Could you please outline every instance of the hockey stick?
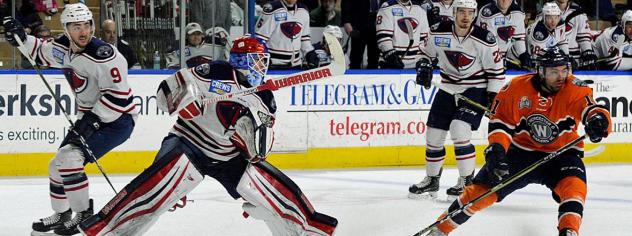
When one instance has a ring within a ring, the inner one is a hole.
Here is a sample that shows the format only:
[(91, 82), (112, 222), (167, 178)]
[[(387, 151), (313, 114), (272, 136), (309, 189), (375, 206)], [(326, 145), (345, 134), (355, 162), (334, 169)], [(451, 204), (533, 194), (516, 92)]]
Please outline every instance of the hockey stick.
[[(74, 127), (74, 122), (70, 118), (68, 114), (62, 105), (57, 97), (55, 97), (54, 93), (51, 87), (43, 75), (37, 64), (34, 60), (28, 53), (25, 46), (22, 41), (18, 36), (19, 35), (14, 34), (15, 41), (19, 44), (18, 49), (27, 59), (33, 67), (40, 78), (43, 82), (55, 101), (57, 106), (59, 106), (67, 121), (70, 123), (71, 127)], [(81, 143), (85, 148), (87, 153), (94, 162), (114, 192), (116, 194), (118, 194), (112, 183), (102, 168), (82, 135), (77, 132), (73, 129), (70, 130), (78, 136)]]
[(403, 59), (407, 54), (409, 51), (411, 47), (414, 42), (414, 37), (412, 23), (411, 24), (410, 20), (404, 20), (404, 21), (407, 31), (409, 39), (409, 42), (405, 52), (400, 56), (400, 60), (404, 60)]
[(467, 208), (496, 192), (502, 188), (512, 183), (523, 176), (529, 173), (538, 167), (563, 153), (567, 151), (571, 148), (585, 139), (587, 135), (583, 135), (570, 142), (561, 148), (554, 152), (548, 155), (534, 163), (508, 178), (504, 180), (500, 183), (473, 200), (453, 211), (448, 213), (443, 217), (420, 231), (414, 234), (414, 236), (419, 236), (424, 235), (430, 231), (434, 227), (444, 222), (450, 218), (455, 216), (459, 213), (465, 211), (463, 210)]
[(232, 93), (225, 94), (205, 99), (202, 101), (206, 105), (231, 98), (244, 96), (265, 90), (270, 90), (275, 91), (281, 88), (289, 87), (300, 84), (308, 83), (312, 81), (325, 79), (345, 74), (346, 66), (345, 57), (342, 51), (341, 45), (335, 37), (328, 33), (324, 33), (325, 40), (332, 58), (332, 62), (328, 65), (323, 67), (312, 69), (276, 78), (269, 79), (263, 84), (258, 86)]
[(458, 100), (462, 100), (471, 105), (485, 112), (485, 116), (489, 117), (491, 115), (491, 111), (485, 106), (462, 95), (463, 94), (448, 89), (442, 84), (433, 80), (432, 84), (438, 88), (452, 95)]

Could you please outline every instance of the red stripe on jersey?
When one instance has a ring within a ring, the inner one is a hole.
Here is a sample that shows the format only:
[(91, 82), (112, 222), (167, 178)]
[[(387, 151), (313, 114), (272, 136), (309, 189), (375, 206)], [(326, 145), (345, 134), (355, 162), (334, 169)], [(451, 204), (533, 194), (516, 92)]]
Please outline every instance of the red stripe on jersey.
[(83, 168), (75, 168), (73, 169), (60, 169), (57, 171), (62, 172), (70, 172), (83, 171)]
[(108, 108), (117, 112), (122, 113), (128, 113), (133, 110), (135, 109), (136, 104), (133, 104), (129, 109), (125, 110), (119, 109), (110, 105), (103, 100), (104, 99), (103, 96), (100, 100), (101, 104), (105, 105)]
[(129, 95), (131, 92), (131, 87), (127, 92), (123, 91), (119, 91), (111, 89), (106, 89), (100, 90), (101, 92), (106, 93), (112, 93), (118, 95)]
[(68, 188), (64, 188), (64, 191), (68, 192), (69, 191), (74, 191), (79, 190), (85, 188), (89, 186), (89, 183), (87, 182), (84, 184), (76, 187)]
[(52, 194), (50, 194), (51, 197), (55, 199), (66, 199), (66, 197), (57, 196)]
[(33, 48), (30, 56), (33, 57), (35, 56), (36, 50), (38, 50), (39, 39), (36, 38), (35, 40), (35, 44)]

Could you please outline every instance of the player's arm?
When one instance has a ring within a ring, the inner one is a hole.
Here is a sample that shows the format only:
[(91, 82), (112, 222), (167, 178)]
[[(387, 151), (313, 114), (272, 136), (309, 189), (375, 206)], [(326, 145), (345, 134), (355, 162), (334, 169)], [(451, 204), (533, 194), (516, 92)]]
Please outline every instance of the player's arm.
[(418, 27), (420, 27), (419, 34), (420, 39), (419, 44), (419, 48), (420, 50), (426, 46), (430, 30), (428, 19), (425, 12), (423, 10), (422, 13), (420, 17), (419, 16), (420, 24)]
[[(565, 33), (560, 34), (560, 37), (558, 43), (555, 45), (564, 51), (567, 55), (569, 55), (569, 51), (568, 40), (566, 37), (566, 31), (563, 32)], [(558, 29), (561, 28), (565, 29), (563, 28), (565, 27), (562, 23), (562, 26), (558, 26)]]
[(266, 42), (268, 41), (271, 35), (274, 31), (276, 25), (273, 17), (273, 13), (274, 9), (270, 3), (268, 3), (263, 6), (263, 11), (259, 17), (255, 27), (255, 32), (256, 36)]
[(584, 125), (586, 134), (587, 134), (592, 142), (600, 142), (602, 138), (606, 138), (612, 131), (612, 122), (610, 114), (608, 110), (605, 106), (596, 103), (593, 97), (592, 89), (582, 86), (579, 87), (581, 96), (572, 104), (573, 112), (580, 115), (582, 124)]
[(487, 81), (487, 91), (490, 98), (487, 104), (491, 103), (492, 99), (504, 84), (505, 82), (505, 73), (502, 53), (500, 51), (494, 36), (491, 32), (488, 32), (487, 40), (488, 45), (480, 45), (482, 46), (480, 58), (481, 59), (482, 67), (486, 77)]
[(576, 24), (578, 25), (575, 27), (577, 29), (577, 33), (576, 40), (579, 46), (582, 53), (589, 50), (592, 50), (592, 35), (591, 31), (586, 14), (580, 14), (574, 17)]
[(515, 55), (518, 55), (520, 59), (523, 66), (528, 66), (529, 62), (528, 61), (528, 55), (526, 45), (526, 31), (525, 26), (523, 23), (526, 15), (522, 12), (518, 14), (514, 14), (516, 17), (515, 21), (519, 23), (515, 27), (515, 31), (513, 37), (512, 35), (513, 40), (512, 49), (515, 53)]
[(311, 42), (311, 35), (310, 37), (311, 30), (309, 26), (309, 19), (308, 19), (304, 22), (306, 23), (303, 28), (302, 26), (301, 33), (301, 49), (304, 54), (314, 51), (314, 48)]
[(128, 83), (127, 77), (128, 75), (127, 63), (124, 57), (109, 45), (100, 47), (109, 47), (114, 52), (104, 62), (97, 63), (94, 70), (94, 75), (97, 79), (99, 91), (101, 96), (92, 109), (91, 112), (95, 114), (104, 122), (111, 122), (117, 119), (122, 114), (132, 112), (135, 108), (132, 97), (132, 91)]
[(376, 18), (376, 36), (378, 47), (382, 53), (385, 53), (394, 50), (393, 42), (393, 38), (394, 32), (392, 15), (385, 6), (388, 5), (383, 5), (378, 11)]
[[(13, 46), (18, 47), (19, 45), (15, 38), (16, 34), (26, 48), (26, 51), (33, 60), (39, 59), (44, 66), (60, 68), (61, 64), (57, 61), (62, 61), (65, 54), (59, 50), (59, 53), (55, 54), (53, 40), (43, 40), (26, 34), (22, 25), (19, 21), (10, 16), (8, 16), (3, 19), (3, 24), (5, 31), (5, 39)], [(62, 58), (55, 61), (55, 56)]]

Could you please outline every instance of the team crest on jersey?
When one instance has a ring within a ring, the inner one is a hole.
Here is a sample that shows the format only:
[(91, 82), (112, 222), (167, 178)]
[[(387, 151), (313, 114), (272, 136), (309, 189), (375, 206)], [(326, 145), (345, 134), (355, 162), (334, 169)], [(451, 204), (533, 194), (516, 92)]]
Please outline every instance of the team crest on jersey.
[(111, 56), (113, 53), (113, 49), (109, 45), (105, 45), (103, 46), (99, 46), (101, 47), (97, 48), (96, 55), (103, 58), (107, 58)]
[(76, 74), (73, 69), (69, 68), (63, 68), (62, 70), (64, 75), (66, 78), (70, 86), (74, 91), (76, 93), (80, 93), (84, 91), (87, 86), (88, 82), (88, 80)]
[(540, 41), (544, 39), (544, 34), (542, 32), (538, 31), (537, 30), (534, 34), (534, 38), (537, 40), (541, 40)]
[(530, 109), (532, 105), (531, 101), (527, 96), (523, 96), (519, 102), (518, 106), (519, 110), (525, 108)]
[(392, 8), (392, 10), (391, 11), (393, 16), (404, 16), (404, 12), (402, 8)]
[(231, 86), (221, 82), (217, 80), (212, 80), (209, 88), (209, 92), (215, 93), (221, 95), (228, 93), (230, 93), (232, 88)]
[(287, 12), (277, 12), (279, 13), (275, 13), (274, 16), (275, 21), (286, 21), (288, 17)]
[(407, 18), (402, 18), (396, 21), (400, 29), (401, 30), (405, 33), (409, 33), (407, 28), (406, 26), (406, 22), (408, 21), (412, 27), (413, 32), (414, 32), (418, 25), (418, 21), (416, 19), (409, 17), (405, 17)]
[(494, 18), (494, 25), (497, 26), (501, 26), (506, 24), (506, 18), (503, 16), (499, 17)]
[(443, 37), (435, 37), (435, 42), (434, 42), (436, 46), (441, 47), (447, 47), (449, 48), (451, 44), (451, 38)]
[(558, 125), (551, 121), (545, 116), (541, 114), (534, 114), (527, 117), (526, 121), (529, 126), (529, 133), (533, 140), (539, 143), (544, 144), (549, 144), (553, 142), (557, 138), (560, 133), (560, 129), (559, 129)]
[(482, 15), (487, 17), (491, 16), (491, 12), (492, 13), (490, 9), (486, 7), (486, 8), (483, 9), (482, 14)]
[(62, 50), (56, 47), (53, 47), (52, 51), (52, 55), (55, 61), (60, 64), (62, 65), (64, 64), (65, 52)]
[(280, 27), (283, 34), (287, 37), (291, 39), (295, 39), (298, 38), (302, 29), (302, 25), (300, 23), (296, 22), (284, 22), (283, 24), (282, 22)]
[(565, 31), (568, 33), (570, 33), (573, 28), (573, 25), (570, 23), (566, 23), (565, 26)]
[(458, 70), (466, 70), (470, 68), (474, 63), (475, 59), (476, 58), (472, 56), (459, 51), (445, 51), (446, 56), (451, 65)]
[(512, 37), (514, 35), (515, 29), (513, 26), (506, 26), (502, 27), (498, 27), (497, 30), (498, 37), (504, 41), (509, 41)]
[(488, 32), (488, 34), (486, 36), (486, 40), (491, 43), (495, 43), (496, 41), (496, 37), (492, 34), (494, 33)]

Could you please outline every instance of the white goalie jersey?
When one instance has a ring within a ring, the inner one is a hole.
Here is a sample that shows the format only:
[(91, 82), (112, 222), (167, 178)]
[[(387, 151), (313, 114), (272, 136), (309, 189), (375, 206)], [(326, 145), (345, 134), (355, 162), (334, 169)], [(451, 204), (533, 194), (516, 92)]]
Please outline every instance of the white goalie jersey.
[(524, 23), (525, 14), (515, 2), (511, 4), (506, 15), (499, 10), (495, 2), (490, 2), (481, 8), (479, 12), (476, 24), (480, 26), (481, 28), (486, 29), (493, 33), (496, 37), (499, 49), (503, 54), (503, 56), (511, 60), (517, 60), (519, 55), (526, 52), (526, 45), (525, 43), (526, 31)]
[(565, 31), (565, 24), (561, 19), (555, 29), (549, 30), (544, 24), (543, 19), (530, 25), (527, 29), (527, 36), (526, 41), (527, 49), (532, 58), (536, 58), (543, 53), (547, 48), (551, 47), (556, 46), (563, 50), (566, 53), (568, 53), (568, 44)]
[(618, 25), (606, 29), (598, 36), (594, 43), (595, 52), (598, 58), (606, 58), (600, 65), (600, 70), (617, 70), (621, 71), (626, 70), (632, 70), (632, 45), (625, 35), (622, 26)]
[[(562, 11), (561, 19), (564, 23), (565, 37), (568, 41), (568, 54), (575, 60), (579, 60), (581, 56), (581, 52), (592, 50), (592, 34), (588, 22), (588, 18), (581, 7), (576, 2), (571, 2), (567, 8), (568, 9), (561, 9)], [(541, 13), (536, 18), (536, 22), (540, 21), (543, 17)]]
[[(226, 62), (216, 61), (209, 63), (205, 63), (192, 68), (182, 69), (164, 80), (159, 87), (157, 97), (158, 108), (171, 114), (178, 112), (179, 116), (177, 121), (169, 132), (188, 140), (197, 146), (206, 156), (217, 160), (226, 161), (239, 155), (241, 151), (247, 151), (250, 145), (241, 145), (235, 140), (236, 124), (237, 120), (246, 113), (252, 114), (256, 119), (265, 120), (264, 122), (273, 122), (276, 109), (273, 94), (269, 91), (264, 91), (220, 101), (216, 103), (203, 104), (204, 99), (228, 93), (232, 93), (245, 89), (244, 84), (239, 83), (232, 66)], [(273, 132), (270, 123), (269, 131), (265, 134), (266, 154), (271, 149)], [(242, 142), (253, 142), (253, 140), (236, 140)]]
[(422, 57), (427, 58), (431, 60), (437, 57), (442, 81), (446, 86), (454, 91), (462, 91), (468, 88), (486, 88), (490, 92), (498, 92), (504, 84), (505, 74), (502, 56), (498, 48), (494, 34), (473, 24), (469, 33), (466, 37), (459, 39), (453, 32), (453, 22), (447, 21), (432, 26), (427, 45), (422, 51)]
[[(403, 5), (393, 0), (384, 3), (378, 12), (376, 20), (376, 34), (378, 46), (382, 53), (395, 49), (397, 53), (401, 58), (406, 68), (414, 68), (417, 61), (420, 57), (419, 51), (425, 44), (425, 40), (428, 35), (429, 29), (426, 13), (422, 7), (411, 0), (408, 5)], [(408, 49), (411, 35), (413, 42)]]
[(279, 0), (264, 5), (262, 13), (256, 25), (256, 36), (265, 41), (271, 57), (271, 66), (288, 66), (293, 67), (302, 65), (303, 59), (303, 55), (314, 49), (311, 43), (310, 30), (310, 22), (309, 13), (306, 7), (300, 3), (296, 3), (292, 9), (289, 9), (283, 2)]
[(119, 118), (122, 114), (127, 113), (136, 117), (139, 111), (133, 101), (132, 90), (127, 82), (128, 67), (126, 59), (120, 54), (116, 48), (94, 37), (81, 53), (71, 53), (69, 39), (65, 36), (55, 39), (43, 40), (29, 35), (24, 43), (31, 57), (40, 60), (43, 65), (56, 68), (61, 68), (76, 98), (76, 104), (81, 117), (84, 112), (90, 111), (98, 116), (102, 122), (109, 123)]

